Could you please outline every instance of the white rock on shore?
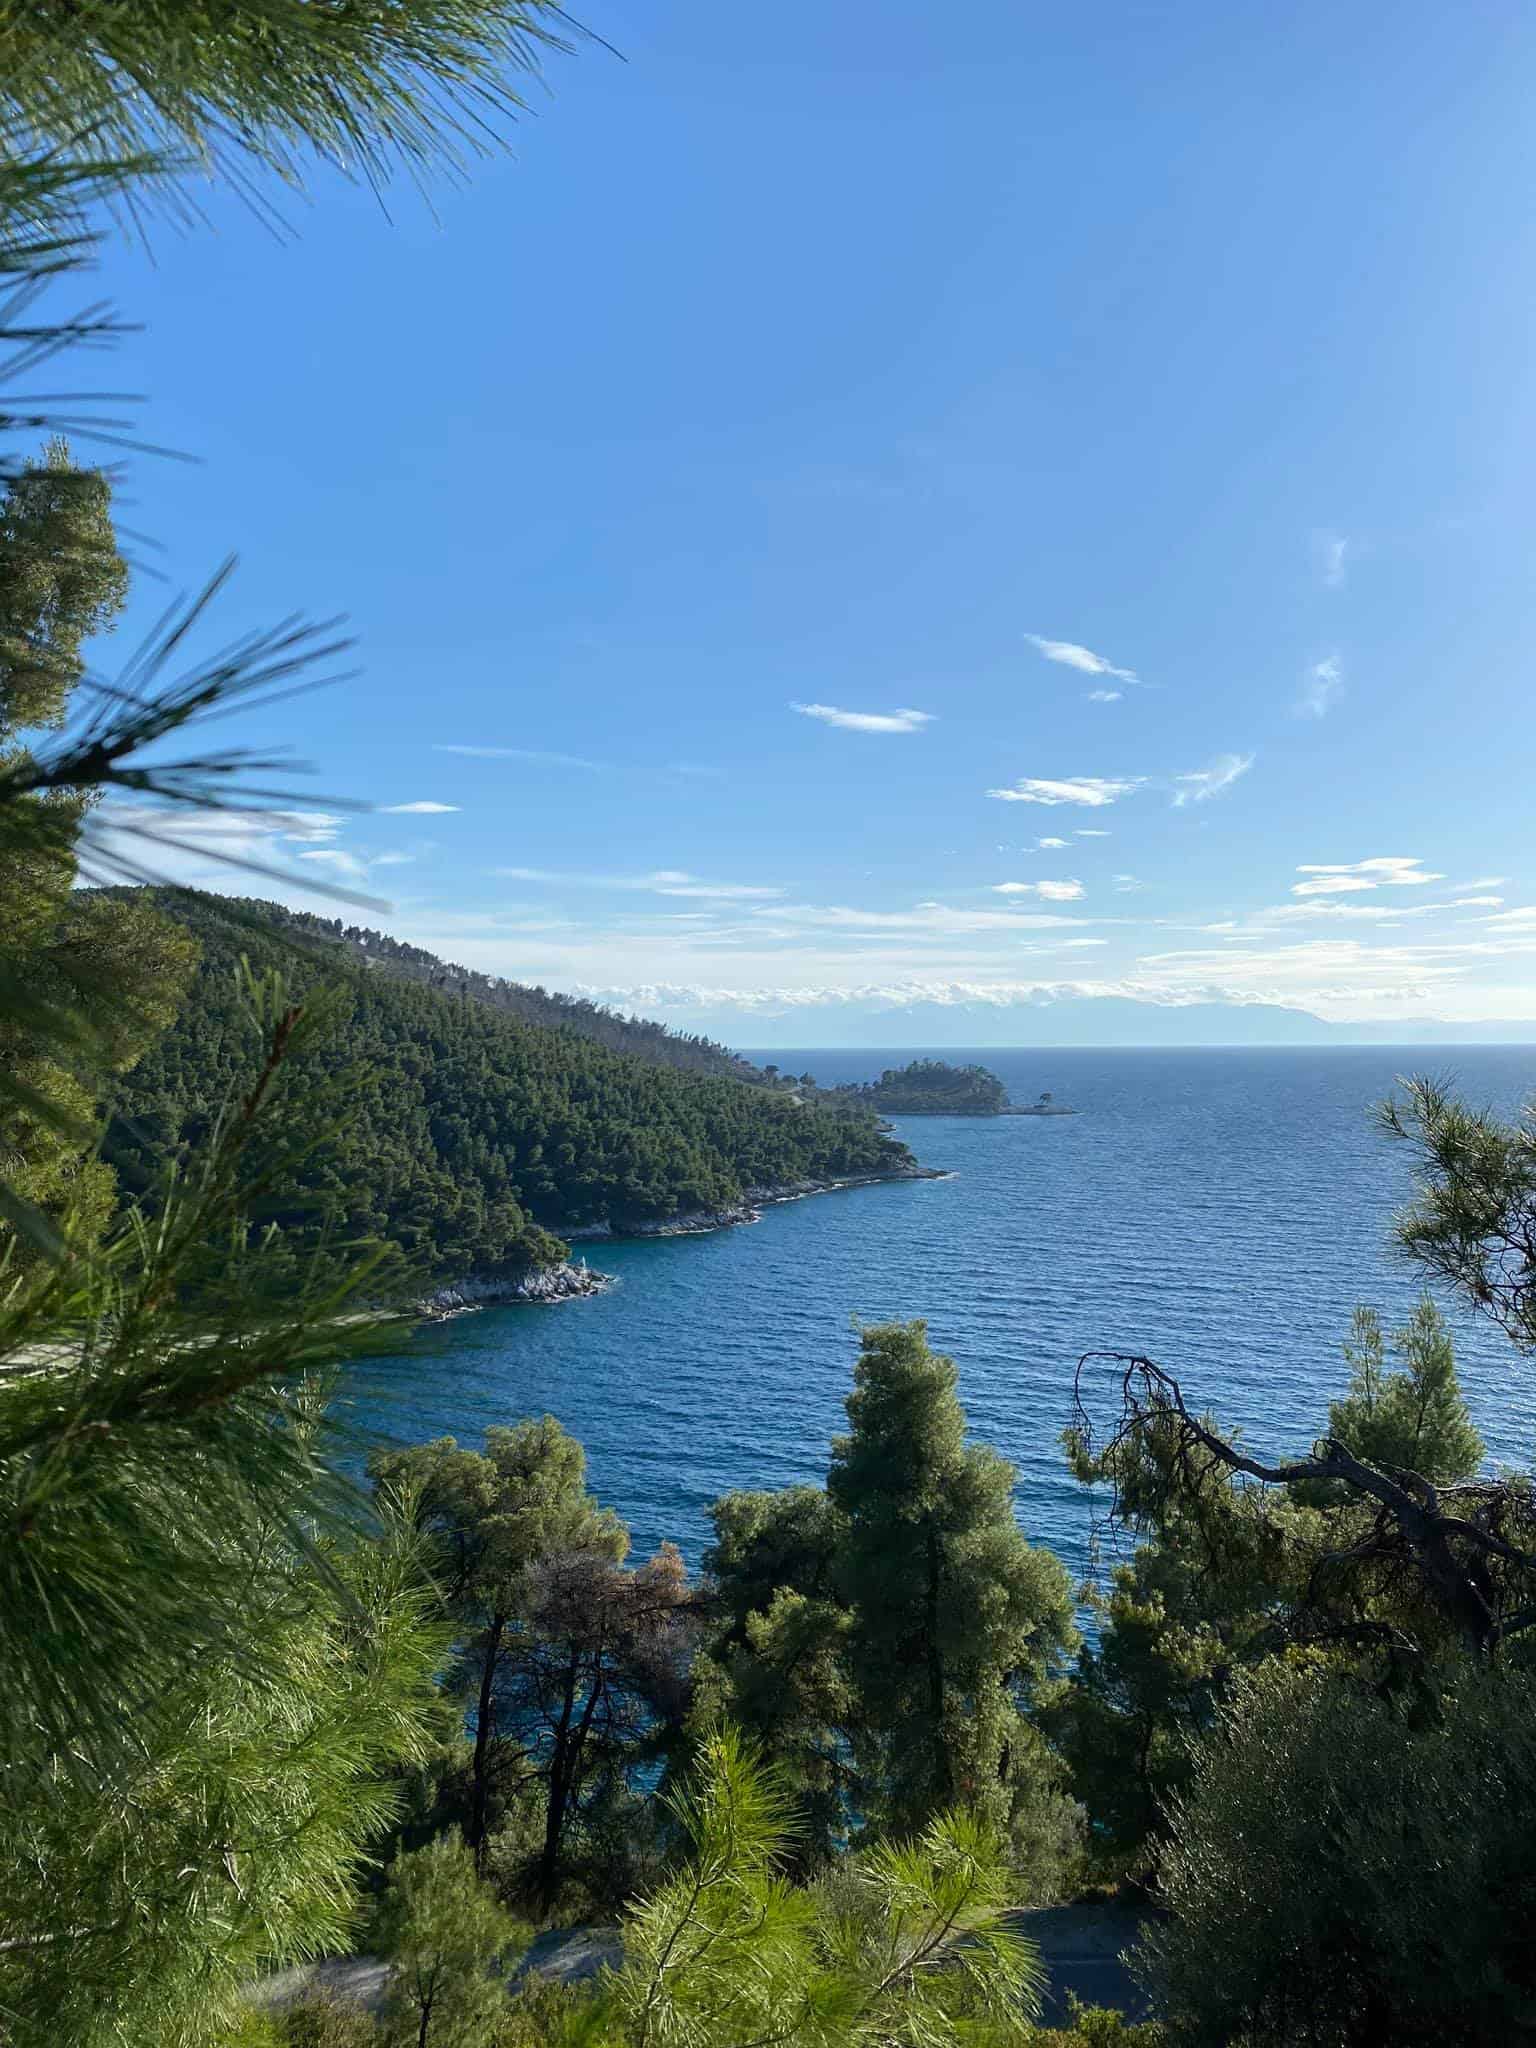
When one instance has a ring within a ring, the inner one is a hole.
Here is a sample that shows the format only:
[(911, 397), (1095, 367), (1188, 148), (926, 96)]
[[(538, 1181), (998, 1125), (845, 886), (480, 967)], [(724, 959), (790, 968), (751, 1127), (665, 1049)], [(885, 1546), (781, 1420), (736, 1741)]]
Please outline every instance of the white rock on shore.
[(439, 1319), (485, 1307), (528, 1304), (551, 1304), (601, 1293), (613, 1284), (611, 1276), (590, 1270), (584, 1260), (577, 1264), (567, 1262), (518, 1274), (471, 1274), (462, 1280), (442, 1286), (424, 1299), (420, 1306), (424, 1316)]
[[(901, 1180), (949, 1178), (942, 1170), (912, 1166), (905, 1169), (747, 1188), (741, 1201), (713, 1211), (686, 1212), (662, 1219), (636, 1221), (619, 1225), (605, 1222), (569, 1227), (562, 1233), (571, 1244), (695, 1235), (758, 1222), (763, 1208), (819, 1194)], [(612, 1276), (590, 1270), (583, 1259), (516, 1275), (476, 1274), (437, 1289), (420, 1304), (422, 1314), (435, 1320), (489, 1306), (554, 1303), (600, 1293), (613, 1284)]]

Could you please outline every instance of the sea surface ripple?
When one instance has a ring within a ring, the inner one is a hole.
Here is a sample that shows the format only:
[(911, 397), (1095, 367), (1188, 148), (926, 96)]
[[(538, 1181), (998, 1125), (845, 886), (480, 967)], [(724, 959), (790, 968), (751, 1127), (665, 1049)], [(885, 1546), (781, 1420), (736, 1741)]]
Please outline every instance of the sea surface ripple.
[[(770, 1208), (759, 1224), (704, 1237), (591, 1246), (591, 1262), (619, 1283), (605, 1295), (561, 1305), (486, 1311), (423, 1330), (399, 1356), (370, 1364), (358, 1389), (358, 1419), (368, 1431), (408, 1442), (448, 1433), (473, 1444), (487, 1425), (550, 1412), (586, 1445), (592, 1487), (629, 1522), (639, 1555), (671, 1538), (694, 1564), (709, 1538), (708, 1504), (725, 1490), (821, 1479), (849, 1386), (858, 1322), (926, 1316), (934, 1344), (955, 1356), (971, 1428), (1016, 1463), (1022, 1525), (1085, 1570), (1092, 1506), (1065, 1471), (1060, 1444), (1079, 1356), (1091, 1350), (1142, 1350), (1180, 1375), (1190, 1402), (1241, 1428), (1253, 1449), (1295, 1452), (1310, 1443), (1345, 1378), (1339, 1345), (1357, 1301), (1400, 1320), (1421, 1290), (1421, 1277), (1389, 1247), (1390, 1217), (1408, 1195), (1407, 1153), (1375, 1132), (1370, 1112), (1404, 1072), (1451, 1073), (1470, 1100), (1509, 1111), (1536, 1089), (1536, 1048), (1371, 1050), (945, 1052), (988, 1064), (1023, 1102), (1048, 1088), (1081, 1113), (1057, 1119), (904, 1118), (896, 1127), (924, 1163), (952, 1169), (953, 1179), (877, 1186)], [(1536, 1360), (1522, 1361), (1496, 1329), (1451, 1306), (1464, 1384), (1493, 1458), (1525, 1467), (1536, 1439)], [(776, 1052), (779, 1067), (830, 1082), (867, 1078), (914, 1054)], [(1113, 1411), (1112, 1381), (1102, 1369), (1088, 1378), (1090, 1403), (1104, 1419)]]

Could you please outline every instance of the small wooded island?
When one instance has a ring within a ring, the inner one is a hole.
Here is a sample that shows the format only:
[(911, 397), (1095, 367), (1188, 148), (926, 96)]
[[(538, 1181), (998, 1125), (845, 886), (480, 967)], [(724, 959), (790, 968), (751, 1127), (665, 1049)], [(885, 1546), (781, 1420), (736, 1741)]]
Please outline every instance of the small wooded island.
[(1048, 1092), (1035, 1105), (1017, 1106), (1010, 1102), (1006, 1088), (997, 1075), (978, 1063), (958, 1066), (934, 1059), (918, 1059), (899, 1069), (886, 1069), (875, 1083), (848, 1084), (834, 1091), (886, 1115), (1043, 1116), (1075, 1114), (1071, 1109), (1056, 1105)]

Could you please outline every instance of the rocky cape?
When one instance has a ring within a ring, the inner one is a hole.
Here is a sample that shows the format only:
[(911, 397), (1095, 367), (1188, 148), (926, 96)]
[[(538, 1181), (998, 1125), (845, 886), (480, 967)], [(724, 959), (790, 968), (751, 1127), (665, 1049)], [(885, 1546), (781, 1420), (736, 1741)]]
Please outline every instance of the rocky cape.
[(494, 1274), (477, 1273), (441, 1286), (422, 1299), (418, 1310), (425, 1319), (437, 1320), (487, 1307), (533, 1304), (548, 1305), (601, 1293), (613, 1284), (612, 1276), (590, 1270), (585, 1263), (566, 1262), (512, 1273)]

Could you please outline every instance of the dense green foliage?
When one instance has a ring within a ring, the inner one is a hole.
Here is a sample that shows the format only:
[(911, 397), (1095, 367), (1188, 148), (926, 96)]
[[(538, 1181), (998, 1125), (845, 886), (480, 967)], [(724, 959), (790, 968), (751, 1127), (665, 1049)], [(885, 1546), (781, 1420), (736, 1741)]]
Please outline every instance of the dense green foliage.
[(1206, 2048), (1438, 2048), (1450, 2042), (1506, 2048), (1536, 2039), (1536, 1837), (1530, 1824), (1536, 1793), (1536, 1692), (1527, 1673), (1466, 1670), (1441, 1672), (1433, 1706), (1381, 1695), (1337, 1671), (1272, 1663), (1238, 1688), (1214, 1739), (1196, 1749), (1190, 1790), (1175, 1802), (1159, 1879), (1171, 1916), (1147, 1937), (1148, 1963), (1177, 2020), (1173, 2038)]
[[(1142, 1416), (1094, 1455), (1077, 1435), (1071, 1449), (1080, 1480), (1114, 1488), (1118, 1515), (1143, 1538), (1089, 1593), (1101, 1623), (1096, 1640), (1083, 1647), (1073, 1685), (1052, 1704), (1046, 1722), (1099, 1826), (1101, 1839), (1135, 1858), (1158, 1827), (1161, 1807), (1191, 1772), (1191, 1740), (1211, 1728), (1232, 1675), (1302, 1643), (1357, 1650), (1367, 1664), (1413, 1644), (1438, 1651), (1446, 1639), (1445, 1621), (1408, 1560), (1377, 1531), (1377, 1505), (1350, 1481), (1300, 1476), (1267, 1489), (1179, 1436), (1166, 1412)], [(1398, 1369), (1387, 1369), (1388, 1344), (1372, 1311), (1358, 1310), (1343, 1352), (1351, 1374), (1347, 1392), (1329, 1408), (1327, 1436), (1374, 1470), (1410, 1469), (1443, 1486), (1470, 1481), (1481, 1463), (1483, 1447), (1467, 1416), (1447, 1326), (1427, 1298), (1390, 1341)]]
[(1146, 1359), (1114, 1360), (1124, 1411), (1102, 1444), (1082, 1422), (1070, 1442), (1079, 1477), (1111, 1487), (1114, 1517), (1144, 1539), (1101, 1597), (1104, 1632), (1045, 1719), (1107, 1841), (1151, 1864), (1168, 1917), (1148, 1932), (1144, 1965), (1176, 2039), (1214, 2048), (1368, 2048), (1368, 2043), (1513, 2042), (1535, 2038), (1529, 1956), (1536, 1925), (1536, 1869), (1529, 1852), (1536, 1793), (1528, 1678), (1536, 1610), (1536, 1508), (1527, 1478), (1479, 1474), (1483, 1448), (1460, 1395), (1448, 1329), (1427, 1300), (1389, 1342), (1370, 1311), (1358, 1311), (1345, 1350), (1351, 1381), (1308, 1456), (1271, 1463), (1189, 1411), (1176, 1382)]
[(199, 975), (174, 1025), (116, 1090), (108, 1151), (127, 1188), (137, 1195), (185, 1148), (202, 1142), (212, 1110), (249, 1053), (249, 1034), (235, 997), (237, 961), (283, 966), (298, 992), (324, 981), (351, 1000), (347, 1025), (333, 1040), (321, 1080), (348, 1077), (345, 1118), (305, 1168), (295, 1200), (273, 1217), (301, 1243), (328, 1213), (345, 1236), (381, 1238), (443, 1277), (544, 1261), (558, 1251), (548, 1235), (598, 1223), (620, 1226), (737, 1205), (751, 1187), (903, 1169), (911, 1155), (880, 1133), (874, 1116), (795, 1101), (736, 1080), (677, 1072), (423, 985), (367, 972), (345, 947), (296, 950), (284, 942), (289, 919), (271, 905), (241, 904), (242, 923), (232, 924), (220, 899), (177, 894), (163, 903), (202, 947)]
[(821, 1887), (796, 1887), (783, 1877), (794, 1824), (794, 1800), (776, 1772), (753, 1758), (729, 1732), (706, 1741), (700, 1772), (674, 1803), (691, 1851), (679, 1873), (634, 1907), (624, 1923), (625, 1964), (602, 1996), (603, 2038), (615, 2048), (738, 2048), (738, 2044), (772, 2040), (791, 2048), (910, 2042), (934, 2048), (1027, 2043), (1038, 2004), (1039, 1960), (1031, 1945), (1005, 1923), (1012, 1887), (1003, 1843), (976, 1814), (958, 1809), (939, 1814), (912, 1840), (887, 1840)]
[(40, 461), (28, 463), (9, 481), (0, 508), (0, 728), (8, 737), (17, 729), (58, 726), (84, 673), (83, 644), (113, 623), (125, 601), (129, 573), (118, 548), (110, 514), (111, 488), (105, 476), (73, 465), (66, 443), (56, 439), (48, 445)]
[(982, 1814), (1015, 1854), (1021, 1891), (1049, 1892), (1074, 1833), (1072, 1812), (1055, 1789), (1055, 1772), (1026, 1719), (1029, 1701), (1071, 1640), (1069, 1583), (1057, 1559), (1028, 1545), (1013, 1516), (1013, 1470), (991, 1447), (967, 1444), (953, 1362), (929, 1350), (923, 1324), (865, 1330), (849, 1403), (850, 1433), (834, 1442), (826, 1492), (799, 1486), (777, 1495), (732, 1493), (714, 1507), (717, 1542), (706, 1559), (717, 1617), (701, 1711), (722, 1713), (749, 1729), (782, 1770), (800, 1802), (802, 1844), (823, 1861), (859, 1829), (911, 1830), (957, 1801)]
[[(363, 1850), (393, 1819), (400, 1763), (424, 1754), (444, 1637), (416, 1532), (388, 1498), (368, 1533), (345, 1513), (314, 1376), (367, 1336), (364, 1324), (337, 1320), (348, 1292), (296, 1283), (275, 1308), (248, 1231), (252, 1131), (305, 1051), (306, 1025), (277, 986), (250, 989), (254, 1026), (270, 1047), (202, 1156), (164, 1200), (156, 1230), (129, 1218), (102, 1243), (69, 1250), (0, 1299), (0, 1645), (6, 1677), (0, 1704), (7, 1767), (0, 1785), (0, 2001), (10, 2042), (146, 2047), (206, 2040), (249, 1976), (271, 1958), (311, 1953), (349, 1935)], [(229, 1247), (216, 1275), (207, 1274), (207, 1247)]]
[(525, 1023), (569, 1032), (616, 1052), (630, 1053), (682, 1071), (740, 1080), (762, 1080), (759, 1070), (724, 1046), (699, 1035), (680, 1033), (652, 1020), (626, 1015), (590, 1000), (504, 979), (448, 962), (427, 951), (370, 928), (304, 913), (286, 913), (291, 932), (344, 950), (379, 971), (503, 1011)]
[(677, 1551), (668, 1545), (639, 1569), (624, 1569), (629, 1533), (586, 1491), (584, 1453), (552, 1418), (488, 1430), (484, 1454), (462, 1449), (449, 1439), (377, 1457), (374, 1468), (386, 1492), (405, 1487), (416, 1502), (417, 1520), (436, 1545), (439, 1579), (459, 1636), (443, 1688), (460, 1706), (472, 1731), (462, 1823), (478, 1869), (494, 1863), (511, 1888), (550, 1909), (579, 1855), (604, 1857), (613, 1815), (633, 1802), (636, 1780), (676, 1741), (686, 1714), (691, 1633), (688, 1584)]
[[(7, 998), (0, 1014), (0, 1152), (8, 1194), (0, 1210), (0, 1254), (14, 1273), (63, 1225), (84, 1238), (101, 1231), (114, 1204), (112, 1175), (96, 1158), (95, 1076), (127, 1067), (167, 1021), (192, 969), (193, 944), (144, 903), (80, 892), (77, 840), (86, 800), (62, 789), (0, 807), (0, 984)], [(110, 624), (123, 604), (127, 576), (110, 517), (110, 488), (102, 475), (75, 467), (63, 442), (54, 441), (39, 461), (20, 464), (0, 496), (0, 770), (25, 768), (30, 733), (63, 723), (84, 675), (83, 644)]]
[(528, 1937), (477, 1877), (474, 1856), (451, 1829), (396, 1861), (378, 1918), (379, 1948), (392, 1964), (386, 2019), (387, 2035), (415, 2048), (482, 2048), (507, 2005), (505, 1989), (494, 1972), (526, 1946)]
[(45, 0), (10, 0), (0, 14), (0, 102), (8, 127), (59, 151), (78, 150), (84, 140), (124, 161), (159, 157), (245, 177), (253, 160), (292, 176), (310, 153), (378, 180), (399, 160), (426, 168), (483, 149), (517, 105), (508, 74), (533, 65), (540, 46), (558, 35), (564, 16), (547, 0), (349, 0), (346, 6), (314, 6), (299, 0), (88, 0), (64, 8)]
[(850, 1084), (833, 1092), (868, 1106), (885, 1115), (916, 1114), (997, 1115), (1007, 1106), (1008, 1093), (1000, 1078), (981, 1065), (955, 1066), (935, 1059), (918, 1059), (899, 1069), (885, 1069), (876, 1083)]
[(1493, 1319), (1521, 1350), (1536, 1349), (1536, 1102), (1509, 1121), (1457, 1101), (1444, 1083), (1421, 1078), (1409, 1083), (1402, 1097), (1385, 1104), (1380, 1117), (1386, 1133), (1412, 1147), (1416, 1199), (1398, 1222), (1397, 1240), (1411, 1257)]

